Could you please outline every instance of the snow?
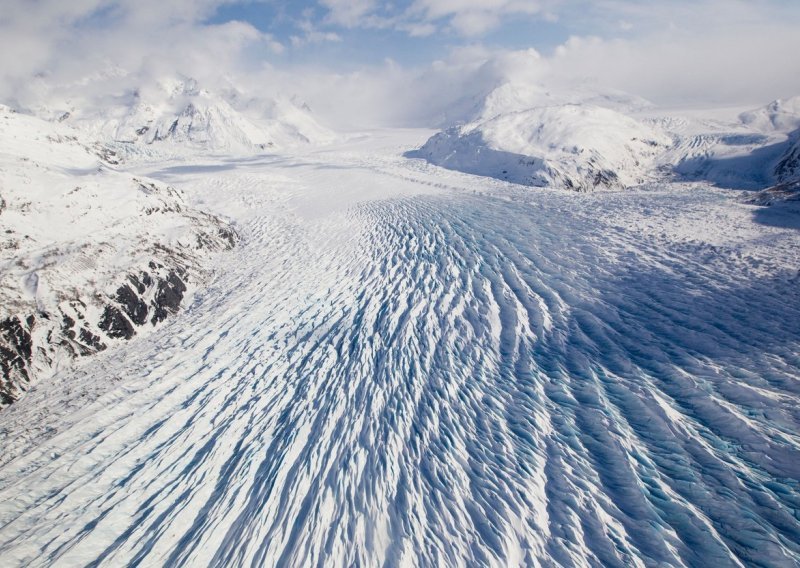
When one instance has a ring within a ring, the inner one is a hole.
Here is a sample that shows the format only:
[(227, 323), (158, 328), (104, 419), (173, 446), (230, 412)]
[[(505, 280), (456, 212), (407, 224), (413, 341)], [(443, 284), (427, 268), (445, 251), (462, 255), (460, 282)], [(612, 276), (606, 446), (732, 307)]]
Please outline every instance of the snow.
[(158, 81), (141, 79), (142, 87), (126, 91), (113, 99), (90, 103), (84, 100), (64, 101), (55, 96), (44, 105), (34, 109), (37, 115), (78, 127), (91, 138), (109, 143), (116, 142), (115, 149), (123, 155), (144, 153), (176, 158), (201, 151), (228, 154), (247, 154), (262, 150), (286, 149), (311, 143), (319, 144), (334, 141), (336, 135), (318, 122), (305, 104), (288, 96), (266, 97), (253, 97), (228, 84), (208, 88), (189, 77), (169, 76)]
[(635, 185), (643, 182), (651, 169), (659, 148), (669, 145), (671, 141), (664, 134), (613, 110), (582, 104), (565, 104), (500, 114), (488, 120), (468, 124), (434, 136), (414, 156), (422, 157), (438, 165), (458, 170), (534, 186), (558, 185), (588, 191), (598, 186), (614, 187)]
[(446, 168), (529, 186), (550, 186), (583, 191), (630, 188), (658, 179), (680, 178), (685, 181), (701, 181), (736, 189), (763, 189), (775, 184), (794, 181), (800, 169), (798, 138), (800, 123), (800, 98), (776, 101), (762, 108), (740, 113), (736, 119), (722, 119), (730, 112), (703, 113), (657, 109), (645, 101), (620, 93), (594, 93), (584, 90), (557, 93), (544, 90), (540, 87), (509, 82), (490, 92), (467, 116), (466, 123), (450, 127), (432, 137), (418, 150), (408, 154)]
[[(0, 106), (0, 222), (3, 230), (0, 251), (0, 321), (37, 319), (25, 328), (34, 335), (31, 368), (9, 383), (4, 369), (0, 391), (19, 396), (27, 381), (69, 364), (75, 352), (93, 351), (112, 340), (99, 328), (104, 305), (130, 277), (140, 278), (145, 271), (158, 283), (157, 275), (172, 270), (187, 271), (187, 281), (199, 281), (208, 269), (204, 261), (214, 249), (226, 246), (220, 232), (227, 226), (221, 221), (187, 206), (181, 192), (147, 178), (119, 171), (105, 159), (115, 157), (106, 147), (89, 141), (85, 134), (62, 124), (53, 124)], [(84, 330), (89, 335), (77, 340), (76, 336)]]
[[(586, 194), (520, 186), (401, 157), (424, 142), (430, 131), (382, 131), (325, 146), (251, 157), (195, 155), (182, 161), (137, 161), (120, 167), (130, 176), (154, 178), (183, 192), (188, 205), (234, 219), (243, 240), (238, 247), (216, 258), (215, 278), (197, 292), (186, 310), (149, 333), (37, 383), (25, 397), (0, 413), (0, 554), (8, 566), (79, 565), (604, 565), (796, 565), (800, 560), (797, 480), (800, 476), (800, 385), (800, 253), (797, 226), (769, 222), (765, 209), (740, 203), (747, 193), (698, 182), (649, 181), (635, 188)], [(643, 141), (652, 125), (620, 119), (616, 110), (565, 106), (519, 114), (552, 128), (553, 147), (524, 128), (508, 152), (545, 149), (555, 172), (575, 135), (615, 166), (645, 150), (627, 138), (630, 131)], [(597, 125), (622, 120), (608, 143), (615, 149), (626, 140), (632, 148), (607, 156), (605, 144), (583, 120)], [(487, 133), (531, 123), (500, 116)]]
[(752, 128), (765, 132), (770, 132), (777, 131), (786, 133), (800, 128), (800, 95), (786, 100), (776, 100), (764, 107), (757, 109), (744, 112), (739, 116), (742, 123)]

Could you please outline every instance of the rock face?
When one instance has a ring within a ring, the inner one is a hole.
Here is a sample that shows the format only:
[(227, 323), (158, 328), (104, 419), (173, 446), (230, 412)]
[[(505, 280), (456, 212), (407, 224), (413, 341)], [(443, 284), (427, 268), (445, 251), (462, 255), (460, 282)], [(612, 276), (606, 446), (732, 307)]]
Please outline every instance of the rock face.
[(783, 183), (800, 180), (800, 130), (796, 130), (790, 137), (791, 142), (787, 150), (781, 157), (774, 169), (774, 175), (777, 181)]
[[(103, 295), (94, 293), (58, 303), (55, 312), (41, 311), (33, 304), (13, 315), (7, 315), (0, 323), (0, 408), (11, 403), (24, 393), (32, 381), (48, 372), (58, 364), (104, 351), (118, 341), (132, 339), (141, 331), (153, 328), (179, 312), (188, 291), (203, 280), (203, 271), (194, 263), (187, 263), (176, 255), (158, 262), (152, 261), (143, 269), (121, 276), (117, 289)], [(213, 250), (228, 250), (235, 241), (235, 234), (227, 230), (217, 235)]]
[(188, 295), (208, 278), (211, 255), (232, 248), (238, 239), (235, 230), (221, 219), (189, 207), (178, 190), (155, 181), (133, 177), (114, 169), (114, 154), (84, 140), (71, 128), (20, 115), (0, 108), (0, 252), (0, 408), (19, 398), (33, 382), (74, 360), (103, 351), (159, 325), (179, 310)]
[[(54, 367), (70, 360), (95, 354), (112, 346), (118, 341), (130, 340), (143, 330), (151, 329), (180, 311), (183, 301), (190, 289), (202, 281), (204, 275), (197, 265), (188, 264), (176, 256), (167, 259), (168, 264), (152, 261), (144, 269), (122, 276), (116, 290), (98, 297), (96, 293), (60, 302), (54, 312), (41, 311), (34, 304), (13, 315), (7, 315), (0, 323), (0, 409), (20, 397), (33, 381), (46, 374)], [(228, 250), (235, 241), (235, 234), (226, 229), (225, 235), (218, 234), (214, 250)]]
[(769, 206), (782, 203), (793, 202), (800, 202), (800, 179), (793, 182), (782, 183), (750, 195), (742, 201), (745, 203), (762, 206)]
[(0, 383), (0, 407), (9, 404), (14, 400), (13, 394), (6, 389), (1, 388), (3, 383), (25, 385), (30, 382), (31, 374), (30, 368), (32, 355), (31, 329), (35, 321), (34, 316), (30, 316), (24, 321), (17, 317), (8, 317), (0, 323), (0, 373), (2, 373), (2, 383)]

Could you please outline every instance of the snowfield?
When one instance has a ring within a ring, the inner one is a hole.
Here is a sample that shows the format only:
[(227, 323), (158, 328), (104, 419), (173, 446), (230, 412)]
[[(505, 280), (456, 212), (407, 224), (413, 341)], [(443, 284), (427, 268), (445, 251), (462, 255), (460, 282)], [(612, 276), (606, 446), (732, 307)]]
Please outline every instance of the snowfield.
[[(326, 147), (274, 154), (128, 163), (121, 169), (182, 190), (189, 206), (233, 220), (242, 241), (232, 251), (216, 256), (214, 277), (181, 312), (150, 332), (43, 380), (0, 415), (0, 557), (4, 566), (797, 566), (800, 559), (800, 211), (796, 202), (760, 207), (741, 202), (750, 192), (714, 187), (705, 181), (649, 182), (631, 190), (590, 193), (523, 187), (402, 157), (434, 133), (410, 130), (377, 132)], [(612, 161), (646, 158), (659, 137), (642, 132), (637, 143)], [(552, 150), (558, 165), (569, 138)]]

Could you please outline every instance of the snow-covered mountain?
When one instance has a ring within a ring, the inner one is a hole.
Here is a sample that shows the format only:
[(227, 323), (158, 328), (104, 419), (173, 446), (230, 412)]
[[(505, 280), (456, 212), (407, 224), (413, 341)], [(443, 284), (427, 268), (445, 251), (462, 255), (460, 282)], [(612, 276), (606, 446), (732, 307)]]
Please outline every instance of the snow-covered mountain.
[(800, 128), (791, 134), (784, 150), (774, 168), (773, 173), (776, 180), (780, 182), (786, 182), (800, 179)]
[(757, 129), (764, 133), (772, 143), (757, 151), (763, 159), (768, 170), (768, 178), (772, 185), (747, 200), (752, 203), (763, 205), (800, 200), (800, 96), (785, 100), (776, 100), (763, 108), (740, 114), (740, 121), (749, 127)]
[[(484, 111), (477, 121), (447, 130), (434, 136), (418, 151), (409, 155), (424, 158), (435, 164), (469, 173), (487, 176), (525, 185), (540, 186), (556, 185), (585, 192), (598, 187), (621, 187), (642, 183), (651, 172), (656, 158), (672, 141), (663, 133), (615, 110), (587, 104), (563, 104), (500, 113), (495, 101), (490, 103), (491, 111)], [(484, 119), (482, 115), (496, 113), (493, 117)]]
[(800, 97), (772, 103), (760, 109), (742, 113), (736, 121), (701, 119), (672, 114), (662, 115), (645, 101), (619, 93), (593, 94), (589, 91), (552, 93), (537, 87), (509, 83), (494, 90), (475, 106), (466, 124), (457, 124), (433, 136), (418, 150), (407, 154), (446, 168), (532, 186), (552, 186), (584, 191), (600, 188), (626, 188), (653, 179), (668, 177), (713, 183), (722, 187), (757, 190), (791, 182), (800, 177)]
[(114, 152), (92, 142), (72, 128), (14, 112), (0, 105), (0, 316), (0, 407), (19, 397), (31, 381), (84, 355), (95, 353), (156, 325), (179, 309), (186, 295), (205, 276), (209, 254), (233, 246), (236, 234), (225, 221), (187, 207), (180, 192), (163, 184), (114, 170)]
[(54, 99), (36, 109), (37, 114), (77, 127), (95, 139), (117, 145), (118, 149), (127, 152), (143, 151), (176, 153), (204, 151), (216, 153), (248, 153), (270, 149), (285, 149), (305, 144), (329, 142), (335, 138), (334, 134), (315, 119), (307, 105), (289, 97), (255, 97), (246, 95), (232, 85), (224, 85), (215, 91), (201, 86), (195, 79), (179, 77), (147, 82), (143, 80), (141, 88), (132, 88), (112, 97), (103, 97), (99, 105), (90, 97), (79, 97), (65, 101)]
[(763, 107), (742, 113), (739, 118), (742, 123), (752, 129), (766, 133), (779, 132), (790, 132), (800, 128), (800, 95), (784, 100), (778, 99)]

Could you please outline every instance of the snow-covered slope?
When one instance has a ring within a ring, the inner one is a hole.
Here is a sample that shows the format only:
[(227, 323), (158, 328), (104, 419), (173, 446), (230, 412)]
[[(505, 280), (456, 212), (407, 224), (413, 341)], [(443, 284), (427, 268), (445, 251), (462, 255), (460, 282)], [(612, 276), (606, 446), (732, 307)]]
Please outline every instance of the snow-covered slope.
[(211, 252), (233, 246), (234, 232), (219, 219), (187, 207), (180, 192), (166, 185), (113, 170), (107, 160), (115, 155), (101, 145), (88, 143), (80, 133), (64, 125), (54, 124), (0, 107), (0, 328), (0, 407), (18, 398), (32, 380), (68, 363), (75, 357), (95, 353), (160, 322), (178, 309), (187, 291), (201, 278), (205, 269), (204, 260)]
[(773, 170), (773, 175), (778, 182), (786, 182), (800, 180), (800, 128), (790, 135), (785, 148)]
[(779, 99), (772, 102), (764, 107), (742, 113), (739, 118), (742, 123), (752, 129), (767, 133), (772, 132), (789, 132), (800, 128), (800, 96), (795, 97), (783, 100)]
[(722, 187), (741, 189), (759, 189), (791, 181), (800, 175), (800, 150), (797, 145), (800, 135), (800, 97), (786, 101), (775, 101), (761, 108), (741, 113), (737, 121), (730, 122), (669, 117), (655, 120), (674, 137), (675, 143), (661, 159), (662, 163), (669, 166), (684, 179), (712, 182)]
[(645, 101), (619, 93), (592, 95), (590, 91), (553, 93), (537, 87), (509, 83), (494, 90), (475, 106), (467, 123), (449, 128), (432, 137), (419, 150), (408, 154), (447, 168), (526, 185), (560, 187), (584, 191), (599, 188), (625, 188), (650, 180), (674, 176), (684, 180), (710, 182), (722, 187), (757, 190), (794, 181), (800, 177), (800, 97), (772, 103), (762, 108), (742, 113), (736, 122), (689, 117), (670, 113), (663, 115)]
[(622, 92), (604, 90), (600, 91), (588, 86), (580, 86), (565, 90), (555, 90), (539, 85), (511, 81), (503, 84), (492, 90), (477, 106), (472, 115), (468, 116), (465, 122), (482, 122), (504, 114), (520, 112), (534, 108), (564, 105), (585, 105), (604, 108), (628, 114), (652, 107), (650, 101)]
[[(624, 187), (641, 183), (650, 175), (655, 159), (672, 141), (661, 132), (615, 110), (586, 104), (564, 104), (501, 113), (485, 120), (481, 118), (464, 126), (452, 128), (434, 136), (421, 149), (409, 156), (425, 158), (432, 163), (460, 171), (497, 178), (525, 185), (541, 186), (554, 185), (584, 191), (600, 187)], [(497, 106), (493, 104), (490, 113), (497, 112)]]
[(208, 151), (218, 153), (249, 153), (266, 149), (284, 149), (304, 144), (326, 142), (334, 139), (334, 134), (315, 120), (308, 107), (290, 98), (258, 98), (246, 96), (230, 85), (215, 91), (203, 88), (193, 79), (179, 78), (159, 81), (127, 92), (96, 105), (85, 99), (68, 103), (51, 103), (47, 108), (39, 109), (40, 113), (78, 127), (94, 138), (109, 143), (117, 143), (119, 148), (126, 151), (142, 151), (142, 146), (149, 146), (152, 152)]

